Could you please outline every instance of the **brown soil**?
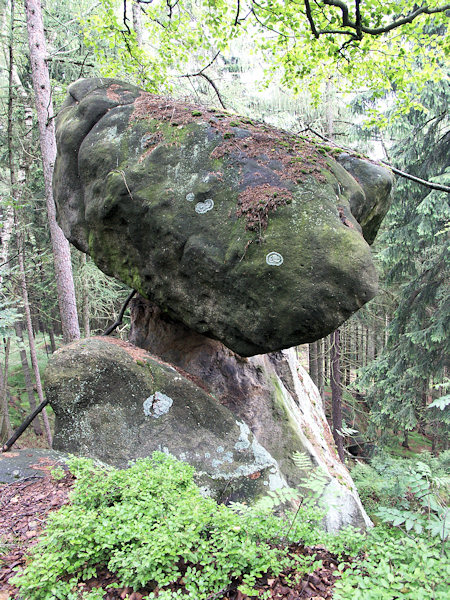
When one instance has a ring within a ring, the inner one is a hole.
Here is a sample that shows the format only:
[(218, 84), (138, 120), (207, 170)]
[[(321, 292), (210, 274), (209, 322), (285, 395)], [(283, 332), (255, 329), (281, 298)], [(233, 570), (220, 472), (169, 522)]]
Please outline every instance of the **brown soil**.
[[(0, 485), (0, 527), (1, 551), (5, 552), (0, 556), (0, 600), (19, 600), (18, 589), (9, 582), (15, 572), (26, 565), (26, 556), (36, 543), (50, 513), (68, 502), (68, 494), (74, 482), (73, 476), (68, 472), (60, 481), (55, 480), (49, 471), (56, 465), (47, 459), (41, 459), (40, 463), (34, 467), (42, 470), (45, 476), (38, 480), (30, 478), (13, 483)], [(277, 577), (264, 576), (257, 583), (257, 590), (269, 592), (271, 600), (293, 600), (310, 598), (315, 600), (332, 598), (333, 583), (337, 580), (334, 574), (338, 560), (323, 547), (308, 548), (300, 544), (294, 544), (289, 547), (292, 553), (301, 556), (313, 556), (322, 561), (322, 567), (307, 575), (301, 575), (291, 568)], [(128, 595), (129, 600), (140, 600), (152, 590), (147, 587), (139, 590), (124, 587), (116, 589), (109, 586), (118, 582), (117, 577), (105, 569), (99, 569), (97, 577), (79, 585), (80, 591), (100, 587), (105, 590), (104, 600), (122, 600)], [(237, 589), (241, 582), (236, 580), (218, 594), (211, 594), (210, 600), (249, 600), (248, 596), (242, 593)], [(183, 590), (183, 577), (172, 588)]]

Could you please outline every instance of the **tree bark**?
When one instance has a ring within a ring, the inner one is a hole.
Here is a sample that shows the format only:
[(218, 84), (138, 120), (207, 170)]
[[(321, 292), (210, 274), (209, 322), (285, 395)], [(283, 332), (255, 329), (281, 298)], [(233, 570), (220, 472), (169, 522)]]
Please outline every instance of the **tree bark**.
[(409, 432), (408, 430), (404, 430), (404, 438), (401, 445), (405, 448), (408, 449), (410, 449), (409, 444), (409, 440), (408, 435), (409, 437)]
[(69, 245), (56, 221), (56, 211), (53, 197), (52, 186), (53, 171), (56, 154), (56, 145), (54, 119), (50, 81), (46, 58), (46, 46), (40, 0), (25, 0), (26, 15), (32, 77), (40, 135), (40, 143), (43, 167), (48, 218), (55, 266), (55, 272), (64, 343), (68, 343), (80, 337)]
[(323, 403), (324, 399), (324, 341), (325, 340), (321, 339), (317, 341), (317, 356), (318, 378), (318, 384), (317, 386)]
[(141, 46), (143, 41), (143, 33), (141, 13), (141, 9), (138, 2), (134, 0), (132, 2), (132, 12), (133, 28), (136, 34), (136, 40), (138, 45)]
[[(83, 276), (82, 279), (82, 317), (84, 337), (90, 337), (90, 315), (89, 296), (89, 292), (86, 277)], [(86, 254), (82, 253), (81, 256), (81, 265), (82, 272), (87, 262), (87, 258)]]
[(50, 340), (51, 351), (53, 354), (56, 350), (57, 349), (55, 339), (54, 331), (52, 326), (51, 325), (48, 329), (49, 338)]
[(344, 462), (343, 436), (338, 433), (342, 431), (342, 400), (341, 377), (340, 354), (340, 332), (338, 328), (333, 335), (333, 342), (331, 348), (331, 381), (332, 403), (332, 430), (337, 449), (338, 455), (341, 461)]
[(0, 439), (3, 440), (9, 438), (12, 432), (12, 429), (9, 415), (8, 398), (7, 390), (8, 382), (8, 371), (10, 347), (10, 337), (4, 340), (4, 346), (5, 358), (4, 365), (0, 365)]
[(329, 358), (330, 340), (330, 336), (326, 336), (323, 340), (323, 345), (324, 367), (324, 386), (328, 385), (330, 380), (329, 375)]
[[(32, 413), (36, 408), (36, 403), (31, 374), (25, 349), (23, 346), (23, 339), (22, 324), (18, 321), (15, 325), (15, 331), (20, 344), (20, 356), (26, 389), (31, 411)], [(42, 435), (42, 428), (38, 419), (33, 420), (33, 429), (36, 435)]]
[(317, 387), (318, 385), (318, 367), (317, 346), (317, 342), (312, 343), (308, 344), (309, 362), (309, 374), (312, 380)]
[[(21, 237), (19, 234), (18, 245), (18, 257), (20, 282), (24, 307), (25, 317), (29, 343), (30, 356), (35, 378), (37, 392), (40, 404), (44, 402), (44, 397), (37, 358), (34, 334), (33, 333), (31, 315), (28, 295), (22, 245), (21, 241)], [(52, 442), (52, 437), (47, 414), (44, 408), (42, 413), (43, 417), (44, 425), (48, 442), (51, 448)]]

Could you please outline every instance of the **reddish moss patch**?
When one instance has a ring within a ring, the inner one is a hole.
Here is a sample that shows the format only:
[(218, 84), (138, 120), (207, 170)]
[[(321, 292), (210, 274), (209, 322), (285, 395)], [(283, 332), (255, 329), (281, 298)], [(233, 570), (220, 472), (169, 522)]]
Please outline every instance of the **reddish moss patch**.
[[(150, 119), (180, 127), (199, 121), (205, 122), (221, 136), (221, 141), (211, 153), (211, 159), (221, 159), (225, 157), (237, 157), (241, 160), (246, 158), (255, 160), (259, 165), (279, 174), (281, 185), (278, 187), (267, 184), (246, 187), (238, 196), (237, 217), (246, 217), (246, 229), (254, 231), (262, 231), (267, 227), (269, 214), (279, 207), (288, 203), (293, 196), (289, 190), (293, 185), (301, 183), (311, 176), (321, 183), (327, 183), (323, 171), (329, 169), (326, 161), (328, 154), (324, 148), (306, 139), (261, 123), (256, 123), (247, 118), (150, 94), (143, 91), (135, 102), (130, 121)], [(140, 159), (144, 159), (163, 139), (158, 137), (152, 145)]]
[(248, 230), (261, 232), (267, 228), (269, 213), (276, 211), (278, 207), (288, 204), (291, 200), (292, 194), (288, 189), (262, 184), (263, 185), (252, 187), (248, 187), (239, 195), (237, 213), (237, 217), (244, 216), (246, 219), (246, 229)]

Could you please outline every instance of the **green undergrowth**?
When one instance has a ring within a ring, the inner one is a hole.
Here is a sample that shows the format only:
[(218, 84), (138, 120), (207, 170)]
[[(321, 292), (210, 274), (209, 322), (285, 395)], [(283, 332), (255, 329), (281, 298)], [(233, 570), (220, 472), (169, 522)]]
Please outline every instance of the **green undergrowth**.
[[(398, 598), (446, 600), (445, 576), (446, 550), (441, 541), (424, 532), (420, 535), (387, 525), (377, 526), (367, 534), (348, 528), (333, 536), (319, 528), (323, 514), (306, 499), (297, 511), (281, 517), (273, 514), (275, 494), (270, 502), (259, 502), (254, 509), (241, 504), (228, 507), (202, 496), (193, 479), (194, 472), (190, 466), (162, 453), (155, 453), (151, 458), (139, 460), (127, 470), (104, 469), (85, 459), (73, 459), (69, 465), (77, 480), (69, 503), (49, 516), (45, 532), (33, 550), (25, 569), (14, 578), (25, 600), (102, 600), (106, 590), (96, 589), (83, 592), (79, 582), (88, 581), (105, 568), (117, 576), (117, 587), (129, 586), (137, 591), (146, 588), (145, 600), (160, 600), (221, 598), (231, 581), (237, 580), (243, 593), (256, 598), (264, 598), (254, 587), (259, 577), (266, 574), (274, 576), (293, 565), (301, 575), (310, 572), (317, 566), (315, 555), (298, 557), (290, 554), (289, 543), (294, 541), (309, 546), (324, 546), (335, 555), (342, 578), (336, 583), (334, 600), (393, 600)], [(317, 486), (311, 485), (311, 494)]]

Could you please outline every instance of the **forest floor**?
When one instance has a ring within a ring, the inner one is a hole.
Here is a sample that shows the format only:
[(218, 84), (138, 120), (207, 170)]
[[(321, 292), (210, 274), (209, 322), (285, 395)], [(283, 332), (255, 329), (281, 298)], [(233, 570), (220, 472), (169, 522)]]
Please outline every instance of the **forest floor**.
[[(74, 477), (68, 472), (60, 480), (52, 476), (52, 470), (58, 465), (52, 458), (40, 457), (36, 463), (29, 465), (37, 473), (8, 483), (0, 484), (0, 600), (20, 600), (18, 589), (10, 581), (11, 577), (26, 564), (27, 556), (39, 538), (49, 514), (69, 502), (69, 493), (74, 483)], [(337, 559), (323, 547), (308, 548), (300, 544), (294, 544), (290, 547), (291, 553), (306, 556), (316, 555), (316, 560), (322, 560), (322, 567), (307, 575), (298, 573), (293, 569), (284, 572), (277, 577), (272, 577), (268, 574), (259, 580), (257, 587), (264, 598), (276, 600), (288, 600), (307, 599), (320, 600), (332, 598), (333, 585), (336, 580), (334, 573), (337, 567)], [(99, 587), (105, 590), (104, 600), (141, 600), (152, 590), (146, 589), (134, 591), (130, 588), (122, 588), (114, 589), (109, 587), (119, 580), (105, 569), (99, 571), (96, 578), (80, 585), (80, 592)], [(211, 594), (210, 600), (245, 600), (250, 597), (237, 590), (241, 582), (237, 580), (230, 583), (227, 589), (218, 594)], [(183, 590), (183, 581), (182, 576), (173, 589)]]

